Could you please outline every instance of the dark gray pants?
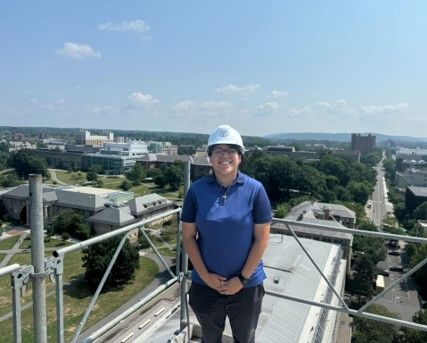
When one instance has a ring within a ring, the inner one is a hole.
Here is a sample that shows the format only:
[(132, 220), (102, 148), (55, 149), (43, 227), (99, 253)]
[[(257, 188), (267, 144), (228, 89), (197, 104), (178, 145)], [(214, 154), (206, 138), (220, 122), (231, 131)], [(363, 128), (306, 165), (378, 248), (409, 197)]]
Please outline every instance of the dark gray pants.
[(261, 310), (262, 300), (265, 293), (263, 285), (261, 284), (254, 287), (242, 289), (234, 295), (223, 295), (208, 287), (193, 282), (189, 292), (189, 303), (195, 314), (202, 328), (202, 343), (221, 343), (221, 339), (225, 324), (226, 315), (229, 318), (233, 336), (235, 343), (254, 343), (255, 332)]

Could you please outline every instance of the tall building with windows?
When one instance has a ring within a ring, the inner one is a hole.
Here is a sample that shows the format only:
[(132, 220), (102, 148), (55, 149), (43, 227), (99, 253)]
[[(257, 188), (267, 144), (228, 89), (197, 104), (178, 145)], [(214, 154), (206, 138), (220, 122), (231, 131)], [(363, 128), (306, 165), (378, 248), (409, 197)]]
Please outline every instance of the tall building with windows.
[(351, 138), (351, 150), (356, 150), (361, 152), (359, 153), (368, 153), (374, 150), (376, 143), (376, 136), (369, 134), (367, 136), (363, 136), (359, 133), (352, 133)]
[(87, 145), (96, 147), (100, 147), (105, 143), (114, 142), (114, 135), (112, 132), (108, 132), (105, 136), (103, 135), (93, 135), (87, 130), (83, 130), (77, 135), (76, 140), (76, 144), (79, 145)]

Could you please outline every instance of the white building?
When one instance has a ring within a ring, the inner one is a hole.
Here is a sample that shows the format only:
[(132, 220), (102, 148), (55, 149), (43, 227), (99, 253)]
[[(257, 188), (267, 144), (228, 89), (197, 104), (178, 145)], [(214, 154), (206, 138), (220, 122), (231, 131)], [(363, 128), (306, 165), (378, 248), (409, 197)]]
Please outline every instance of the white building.
[(408, 186), (412, 186), (427, 187), (427, 170), (423, 170), (413, 169), (411, 168), (404, 172), (396, 172), (396, 183), (397, 187), (402, 188), (404, 188)]

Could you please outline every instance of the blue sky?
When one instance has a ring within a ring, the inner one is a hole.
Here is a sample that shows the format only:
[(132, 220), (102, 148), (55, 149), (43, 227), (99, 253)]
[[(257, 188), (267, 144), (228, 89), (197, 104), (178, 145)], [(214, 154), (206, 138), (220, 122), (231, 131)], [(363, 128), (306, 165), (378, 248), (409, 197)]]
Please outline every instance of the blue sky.
[(228, 123), (247, 135), (263, 135), (280, 132), (372, 132), (418, 136), (427, 136), (427, 1), (371, 1), (180, 1), (75, 1), (1, 1), (0, 6), (0, 125), (159, 130), (208, 133), (217, 125)]

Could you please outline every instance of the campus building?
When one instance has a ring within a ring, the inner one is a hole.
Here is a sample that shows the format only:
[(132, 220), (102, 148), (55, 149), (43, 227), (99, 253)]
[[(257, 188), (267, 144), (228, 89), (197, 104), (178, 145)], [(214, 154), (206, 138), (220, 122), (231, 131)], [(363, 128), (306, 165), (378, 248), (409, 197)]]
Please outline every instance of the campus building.
[(351, 136), (351, 150), (361, 151), (359, 152), (362, 153), (368, 153), (374, 150), (376, 143), (376, 136), (369, 134), (367, 136), (363, 136), (359, 133), (352, 133)]
[(136, 161), (147, 169), (152, 169), (161, 167), (163, 165), (170, 165), (178, 161), (183, 162), (191, 162), (191, 171), (190, 176), (192, 180), (196, 179), (202, 176), (212, 173), (211, 165), (208, 157), (197, 157), (186, 155), (175, 155), (171, 156), (160, 154), (146, 154)]
[(89, 146), (100, 147), (105, 143), (114, 142), (114, 134), (111, 132), (109, 132), (105, 135), (93, 135), (87, 130), (82, 130), (76, 137), (76, 145), (85, 145)]
[(411, 212), (424, 202), (427, 202), (427, 187), (410, 186), (406, 188), (405, 199), (405, 207)]
[(405, 172), (400, 172), (396, 171), (396, 186), (399, 188), (404, 188), (408, 186), (412, 186), (427, 187), (427, 170), (409, 169)]
[[(285, 219), (311, 224), (320, 224), (340, 228), (338, 227), (354, 228), (356, 219), (355, 212), (342, 205), (316, 202), (306, 201), (293, 207)], [(308, 228), (304, 226), (292, 225), (291, 227), (298, 237), (302, 237), (321, 241), (334, 243), (339, 245), (343, 251), (343, 255), (347, 262), (347, 273), (350, 273), (350, 263), (352, 252), (353, 234), (326, 230), (319, 228)], [(286, 235), (293, 235), (283, 222), (273, 222), (271, 228), (271, 233), (278, 233)]]
[(148, 147), (146, 143), (141, 141), (132, 141), (125, 143), (106, 143), (97, 153), (89, 154), (84, 154), (82, 158), (82, 168), (87, 170), (96, 165), (101, 166), (105, 174), (117, 175), (122, 174), (132, 168), (140, 157), (148, 153)]
[[(67, 186), (53, 187), (43, 186), (43, 217), (45, 225), (49, 225), (54, 217), (64, 210), (70, 209), (79, 214), (91, 224), (97, 234), (108, 232), (119, 228), (142, 219), (146, 219), (158, 214), (168, 211), (176, 207), (173, 202), (157, 194), (150, 194), (135, 198), (133, 193), (114, 190), (90, 187), (83, 187)], [(19, 220), (24, 224), (29, 225), (29, 189), (28, 185), (21, 185), (1, 194), (0, 199), (4, 206), (8, 215), (12, 219)]]

